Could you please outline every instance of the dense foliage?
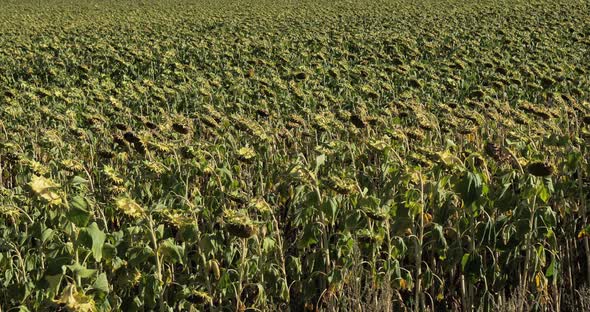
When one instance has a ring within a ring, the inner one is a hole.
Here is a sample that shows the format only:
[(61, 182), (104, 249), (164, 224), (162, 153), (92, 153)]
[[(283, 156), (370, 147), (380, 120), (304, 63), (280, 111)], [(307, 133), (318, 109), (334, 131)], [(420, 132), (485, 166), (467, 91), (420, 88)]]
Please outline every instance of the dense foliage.
[(590, 228), (588, 220), (590, 113), (590, 4), (586, 1), (565, 0), (467, 1), (458, 0), (260, 1), (13, 1), (0, 2), (0, 311), (132, 311), (405, 310), (489, 310), (493, 309), (566, 310), (584, 303), (578, 292), (590, 281)]

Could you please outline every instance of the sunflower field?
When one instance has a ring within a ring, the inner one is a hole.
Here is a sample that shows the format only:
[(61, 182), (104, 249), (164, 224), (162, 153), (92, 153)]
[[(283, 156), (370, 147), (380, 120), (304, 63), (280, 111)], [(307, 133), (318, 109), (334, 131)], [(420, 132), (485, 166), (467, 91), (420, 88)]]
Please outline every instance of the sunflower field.
[(318, 0), (144, 0), (140, 1), (0, 0), (0, 312), (19, 311), (575, 311), (590, 309), (590, 4), (587, 0), (354, 0), (340, 1)]

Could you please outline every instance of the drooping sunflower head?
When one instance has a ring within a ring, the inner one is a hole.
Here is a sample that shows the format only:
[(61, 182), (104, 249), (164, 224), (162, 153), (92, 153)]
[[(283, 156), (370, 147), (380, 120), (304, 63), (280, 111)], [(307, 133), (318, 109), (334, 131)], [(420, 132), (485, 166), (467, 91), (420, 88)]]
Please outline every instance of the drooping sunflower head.
[(186, 300), (194, 304), (212, 304), (213, 300), (213, 298), (207, 293), (203, 291), (194, 290), (187, 296)]
[(63, 203), (62, 195), (58, 191), (61, 186), (50, 179), (42, 176), (33, 175), (29, 185), (32, 191), (38, 196), (47, 202), (50, 206), (55, 206), (59, 205)]
[(546, 177), (551, 175), (554, 173), (555, 169), (551, 164), (545, 162), (539, 161), (534, 161), (536, 162), (531, 162), (527, 167), (527, 171), (531, 174), (538, 177)]
[(237, 152), (238, 159), (244, 162), (252, 162), (256, 156), (256, 152), (251, 148), (247, 146), (240, 148)]
[(122, 212), (130, 217), (134, 219), (138, 219), (144, 216), (145, 212), (143, 208), (134, 200), (129, 197), (123, 196), (116, 199), (116, 207)]
[(225, 228), (229, 234), (241, 238), (248, 238), (256, 234), (257, 230), (254, 224), (247, 214), (247, 213), (243, 211), (225, 210), (223, 219), (225, 224)]

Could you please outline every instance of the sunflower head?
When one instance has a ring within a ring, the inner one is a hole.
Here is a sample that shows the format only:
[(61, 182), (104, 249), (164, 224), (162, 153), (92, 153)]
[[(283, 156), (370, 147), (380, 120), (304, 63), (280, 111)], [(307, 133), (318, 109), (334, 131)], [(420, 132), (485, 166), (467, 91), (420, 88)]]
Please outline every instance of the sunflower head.
[(144, 216), (145, 212), (143, 208), (136, 202), (132, 198), (123, 196), (124, 197), (119, 197), (116, 201), (116, 207), (122, 212), (130, 217), (134, 219), (138, 219)]
[(241, 148), (237, 151), (238, 159), (244, 162), (252, 162), (256, 156), (256, 152), (251, 148), (246, 146)]
[(212, 304), (213, 300), (211, 296), (208, 293), (201, 291), (194, 290), (187, 296), (186, 300), (194, 304)]
[(61, 195), (57, 192), (61, 186), (54, 182), (50, 179), (42, 176), (33, 175), (33, 176), (29, 184), (30, 187), (33, 192), (44, 200), (51, 206), (56, 206), (62, 204), (63, 200)]
[(537, 161), (530, 163), (527, 167), (527, 171), (531, 174), (538, 177), (545, 177), (549, 176), (553, 174), (555, 169), (552, 165), (545, 162)]
[(173, 123), (172, 125), (172, 129), (177, 133), (185, 135), (189, 133), (190, 132), (190, 128), (188, 125), (181, 123)]
[(224, 216), (225, 228), (229, 234), (241, 238), (248, 238), (256, 234), (257, 231), (255, 225), (245, 212), (241, 211), (227, 210), (224, 212)]
[(53, 301), (57, 304), (64, 307), (69, 311), (84, 312), (92, 312), (97, 311), (96, 305), (93, 299), (83, 293), (78, 292), (77, 288), (74, 284), (70, 284), (65, 287), (59, 299)]
[(355, 186), (355, 181), (351, 179), (345, 178), (341, 178), (337, 176), (333, 176), (328, 179), (327, 179), (323, 182), (331, 189), (340, 194), (345, 195), (347, 194), (354, 193), (356, 189)]

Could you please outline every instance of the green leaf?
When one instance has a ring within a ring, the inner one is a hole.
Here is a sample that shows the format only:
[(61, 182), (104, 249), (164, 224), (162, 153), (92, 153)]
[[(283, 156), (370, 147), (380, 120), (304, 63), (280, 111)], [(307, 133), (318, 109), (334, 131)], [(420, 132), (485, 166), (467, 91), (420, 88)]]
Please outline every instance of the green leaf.
[(484, 194), (484, 186), (482, 177), (479, 174), (472, 172), (467, 171), (461, 179), (456, 185), (456, 190), (461, 196), (465, 204), (468, 208)]
[(199, 243), (199, 244), (203, 251), (206, 255), (209, 255), (217, 251), (219, 245), (214, 235), (212, 234), (206, 234), (205, 236), (204, 234)]
[(88, 210), (89, 205), (87, 200), (83, 197), (79, 196), (75, 196), (70, 202), (70, 208), (66, 216), (69, 221), (80, 227), (86, 226), (91, 219), (92, 215)]
[(159, 247), (160, 252), (164, 257), (164, 259), (169, 259), (174, 263), (183, 263), (183, 260), (184, 248), (175, 244), (174, 243), (172, 239), (169, 239), (162, 242)]
[(265, 252), (269, 252), (273, 250), (271, 249), (274, 249), (276, 244), (275, 240), (269, 237), (265, 237), (262, 243), (262, 250)]
[(79, 196), (74, 196), (70, 202), (70, 205), (75, 208), (77, 208), (81, 210), (88, 210), (88, 202), (84, 197), (77, 195)]
[(64, 266), (69, 263), (71, 263), (71, 258), (69, 257), (58, 257), (54, 258), (48, 259), (45, 274), (50, 275), (57, 275), (65, 273), (64, 270)]
[(83, 178), (79, 176), (76, 176), (72, 178), (71, 183), (74, 186), (78, 186), (88, 184), (89, 182), (88, 180)]
[(444, 254), (446, 251), (448, 246), (445, 237), (444, 238), (443, 227), (439, 224), (435, 223), (431, 223), (433, 224), (432, 231), (432, 235), (433, 239), (437, 242), (440, 248), (437, 248), (441, 255), (442, 256), (439, 256), (444, 258)]
[(117, 254), (117, 249), (113, 245), (109, 243), (105, 243), (102, 250), (103, 256), (106, 259), (114, 259)]
[(394, 222), (392, 225), (392, 229), (396, 235), (401, 235), (407, 228), (412, 228), (413, 224), (413, 217), (412, 212), (406, 204), (397, 206), (396, 213), (394, 220)]
[(472, 282), (477, 282), (482, 275), (482, 259), (481, 255), (467, 253), (463, 255), (461, 263), (464, 274), (469, 277)]
[(74, 263), (76, 264), (65, 266), (69, 269), (76, 275), (82, 278), (86, 278), (90, 277), (96, 273), (96, 270), (92, 269), (88, 269), (84, 266), (79, 263)]
[(392, 237), (391, 244), (393, 248), (391, 257), (395, 258), (400, 258), (406, 255), (408, 248), (406, 244), (402, 238), (398, 236), (394, 236), (396, 237)]
[(538, 197), (545, 203), (547, 203), (549, 200), (551, 195), (550, 194), (549, 189), (544, 185), (546, 184), (540, 184), (539, 186), (538, 193)]
[(161, 287), (160, 282), (155, 274), (149, 274), (146, 278), (146, 282), (144, 285), (144, 290), (145, 294), (144, 298), (146, 307), (151, 308), (148, 310), (153, 310), (152, 308), (156, 305), (159, 292), (160, 294)]
[(546, 226), (550, 228), (556, 226), (557, 222), (557, 214), (549, 206), (547, 207), (543, 207), (545, 208), (539, 210), (539, 215)]
[(358, 202), (357, 206), (362, 209), (371, 209), (375, 210), (380, 208), (380, 203), (381, 203), (380, 199), (374, 196), (370, 196), (359, 199)]
[(44, 277), (47, 282), (48, 286), (48, 289), (49, 293), (54, 295), (58, 293), (58, 289), (60, 285), (62, 280), (63, 274), (58, 274), (56, 275), (45, 275)]
[(180, 235), (183, 241), (187, 242), (188, 243), (193, 243), (197, 241), (199, 237), (199, 230), (197, 224), (193, 223), (187, 225), (183, 225), (180, 230)]
[(93, 285), (94, 290), (98, 290), (105, 293), (109, 293), (110, 290), (109, 287), (108, 279), (107, 278), (106, 273), (100, 273), (97, 277)]
[(137, 266), (143, 264), (149, 258), (155, 255), (154, 254), (153, 250), (148, 246), (144, 246), (146, 247), (134, 247), (129, 249), (128, 254), (128, 261), (129, 265), (133, 266)]
[(317, 237), (319, 236), (318, 229), (314, 224), (310, 223), (309, 223), (304, 226), (303, 233), (303, 235), (301, 239), (298, 243), (301, 248), (306, 248), (313, 244), (319, 243), (318, 242)]
[(44, 243), (51, 239), (53, 236), (54, 231), (50, 228), (48, 228), (44, 230), (41, 235), (41, 239), (42, 243)]
[(111, 264), (112, 270), (115, 271), (119, 269), (127, 264), (127, 262), (118, 257), (114, 257), (116, 258), (112, 259)]
[(86, 239), (90, 238), (91, 244), (91, 248), (93, 256), (97, 262), (100, 262), (102, 258), (102, 251), (106, 237), (106, 235), (103, 231), (99, 229), (97, 224), (94, 222), (87, 227), (80, 230), (80, 236), (86, 236)]
[(545, 276), (548, 278), (554, 276), (554, 275), (557, 276), (557, 264), (556, 260), (554, 256), (552, 256), (552, 260), (546, 271)]
[(466, 266), (469, 259), (470, 254), (469, 253), (465, 253), (462, 257), (461, 264), (462, 270), (464, 271)]
[(328, 220), (330, 224), (334, 224), (335, 221), (336, 223), (336, 218), (338, 210), (338, 203), (336, 199), (334, 198), (330, 198), (323, 202), (321, 206), (322, 212), (326, 215)]
[(299, 277), (301, 275), (302, 271), (302, 266), (301, 259), (293, 256), (288, 256), (287, 261), (287, 268), (286, 268), (289, 274), (289, 276)]

